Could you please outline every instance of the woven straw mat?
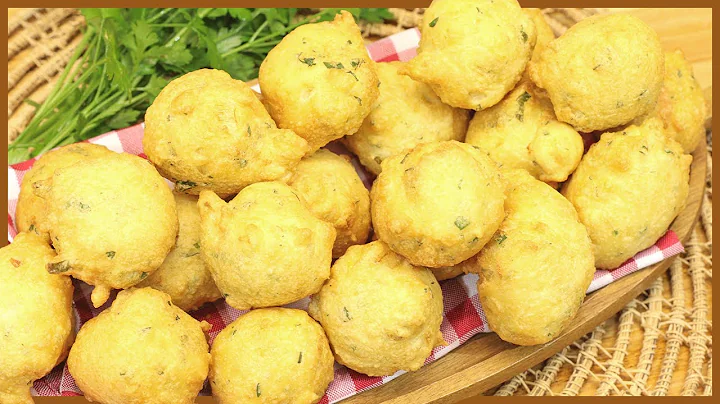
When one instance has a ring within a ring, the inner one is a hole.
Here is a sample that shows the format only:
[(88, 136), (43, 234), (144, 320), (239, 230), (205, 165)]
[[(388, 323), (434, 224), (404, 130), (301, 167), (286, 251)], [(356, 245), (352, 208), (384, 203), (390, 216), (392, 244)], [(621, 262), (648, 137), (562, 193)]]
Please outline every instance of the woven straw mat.
[[(711, 321), (712, 271), (712, 173), (711, 142), (709, 147), (707, 188), (702, 207), (701, 219), (686, 246), (687, 252), (673, 263), (669, 271), (654, 282), (651, 287), (614, 316), (540, 365), (515, 376), (511, 380), (485, 393), (497, 395), (712, 395), (712, 325)], [(65, 65), (79, 39), (84, 20), (74, 9), (23, 9), (14, 13), (8, 21), (8, 138), (11, 142), (32, 118), (34, 107), (22, 101), (28, 98), (40, 103), (45, 99), (55, 78)], [(392, 23), (376, 24), (360, 23), (363, 34), (370, 39), (387, 36), (418, 25), (422, 19), (423, 9), (389, 9), (396, 18)], [(604, 9), (543, 9), (548, 22), (558, 36), (570, 26), (589, 15), (601, 13)]]

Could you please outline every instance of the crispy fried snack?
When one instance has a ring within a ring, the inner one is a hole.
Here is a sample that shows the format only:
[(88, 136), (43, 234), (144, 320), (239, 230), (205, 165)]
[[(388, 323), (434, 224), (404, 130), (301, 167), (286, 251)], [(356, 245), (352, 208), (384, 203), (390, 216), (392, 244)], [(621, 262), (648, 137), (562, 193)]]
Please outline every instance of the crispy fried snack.
[(282, 41), (268, 53), (259, 70), (259, 82), (266, 107), (279, 127), (291, 129), (308, 141), (311, 153), (333, 140), (356, 132), (376, 101), (379, 83), (374, 63), (366, 51), (361, 33), (350, 13), (343, 11), (331, 22), (322, 22), (300, 26), (284, 37)]
[(33, 182), (50, 179), (56, 170), (69, 166), (78, 162), (93, 158), (104, 156), (112, 152), (103, 146), (87, 143), (76, 143), (59, 148), (42, 155), (25, 175), (21, 183), (16, 212), (16, 223), (18, 231), (26, 231), (33, 232), (41, 236), (49, 243), (50, 239), (47, 220), (48, 208), (45, 200), (35, 195), (33, 191)]
[(535, 61), (539, 58), (539, 54), (546, 48), (549, 43), (555, 39), (555, 35), (544, 16), (541, 9), (535, 8), (523, 8), (522, 10), (524, 14), (531, 18), (535, 26), (537, 36), (536, 43), (531, 56), (531, 61)]
[(344, 142), (370, 172), (377, 174), (381, 172), (380, 164), (384, 159), (412, 148), (419, 144), (448, 140), (463, 141), (467, 129), (469, 118), (469, 111), (451, 107), (443, 103), (428, 85), (399, 74), (399, 70), (406, 64), (399, 62), (377, 63), (377, 72), (381, 83), (379, 99), (355, 135), (344, 138)]
[(322, 148), (299, 163), (288, 183), (302, 198), (307, 204), (308, 209), (318, 218), (333, 225), (336, 231), (336, 237), (333, 248), (333, 257), (337, 258), (344, 254), (349, 246), (357, 244), (363, 244), (367, 241), (370, 228), (370, 206), (369, 193), (347, 156), (340, 156)]
[(429, 270), (411, 265), (401, 256), (391, 251), (386, 244), (380, 241), (375, 241), (365, 245), (349, 247), (345, 255), (333, 264), (331, 276), (319, 293), (313, 296), (308, 310), (311, 316), (321, 323), (327, 334), (337, 361), (356, 371), (372, 376), (390, 375), (400, 370), (413, 371), (419, 369), (434, 347), (445, 344), (440, 329), (443, 310), (442, 292), (435, 278)]
[(158, 269), (137, 285), (137, 287), (152, 287), (170, 295), (173, 303), (186, 312), (196, 309), (206, 303), (214, 301), (223, 297), (215, 284), (210, 272), (200, 255), (200, 216), (198, 206), (198, 196), (174, 193), (178, 216), (179, 226), (178, 236), (175, 245)]
[(584, 148), (582, 137), (569, 125), (557, 121), (553, 112), (552, 106), (548, 100), (538, 96), (533, 85), (528, 82), (523, 82), (502, 101), (489, 109), (477, 112), (471, 121), (465, 141), (480, 148), (502, 169), (524, 169), (537, 179), (547, 182), (563, 182), (574, 171), (582, 157)]
[(655, 119), (650, 119), (641, 126), (632, 125), (622, 131), (605, 133), (597, 143), (592, 146), (569, 181), (565, 183), (562, 192), (577, 210), (581, 221), (587, 228), (594, 245), (595, 264), (598, 268), (607, 269), (615, 268), (638, 252), (654, 244), (684, 207), (689, 191), (689, 167), (693, 158), (683, 153), (682, 146), (663, 134), (662, 123)]
[(201, 255), (208, 266), (217, 285), (229, 305), (241, 310), (260, 307), (279, 306), (298, 300), (318, 291), (330, 274), (333, 244), (337, 233), (332, 225), (315, 217), (298, 194), (287, 185), (277, 182), (262, 182), (244, 188), (231, 202), (227, 203), (208, 190), (200, 193), (199, 204), (201, 219)]
[(171, 191), (163, 179), (149, 163), (140, 157), (124, 153), (111, 153), (101, 158), (86, 160), (56, 171), (50, 180), (34, 182), (35, 194), (45, 199), (49, 210), (48, 220), (52, 243), (58, 254), (47, 265), (48, 272), (55, 274), (71, 275), (95, 287), (92, 293), (93, 306), (98, 307), (107, 300), (110, 290), (127, 288), (138, 283), (159, 267), (174, 244), (178, 229), (176, 206)]
[(214, 397), (221, 403), (287, 403), (306, 404), (317, 403), (323, 396), (327, 387), (334, 377), (333, 367), (334, 363), (328, 340), (321, 326), (311, 319), (305, 311), (285, 308), (265, 308), (251, 311), (241, 316), (219, 333), (212, 345), (210, 379)]
[(530, 58), (536, 42), (536, 30), (532, 19), (522, 12), (517, 0), (434, 0), (425, 12), (420, 29), (422, 33), (417, 56), (409, 62), (404, 73), (419, 81), (428, 84), (444, 103), (459, 108), (481, 110), (495, 105), (513, 88), (520, 79)]
[(469, 271), (479, 273), (478, 289), (479, 297), (491, 329), (502, 339), (520, 345), (542, 344), (556, 337), (575, 315), (581, 304), (595, 272), (592, 243), (573, 206), (552, 187), (535, 179), (523, 170), (512, 170), (505, 173), (507, 199), (505, 203), (506, 217), (493, 238), (479, 254), (469, 260)]
[(549, 44), (536, 61), (531, 62), (529, 68), (530, 77), (535, 84), (547, 91), (559, 120), (570, 124), (577, 130), (583, 132), (608, 129), (625, 124), (653, 109), (658, 98), (663, 78), (663, 54), (657, 33), (639, 18), (623, 14), (595, 16), (585, 19), (574, 25), (564, 34)]
[(196, 194), (205, 189), (212, 190), (221, 195), (228, 196), (236, 193), (251, 183), (285, 178), (307, 151), (307, 143), (290, 130), (278, 128), (252, 90), (245, 83), (232, 79), (225, 71), (202, 69), (184, 75), (170, 82), (161, 92), (147, 111), (143, 145), (145, 153), (162, 174), (176, 183), (176, 189), (181, 192)]
[(205, 322), (199, 322), (171, 303), (170, 296), (153, 288), (133, 288), (120, 292), (111, 306), (83, 325), (70, 352), (67, 364), (71, 374), (88, 400), (104, 404), (136, 403), (151, 404), (192, 404), (201, 389), (209, 371), (210, 355), (204, 331), (211, 327)]
[(685, 58), (681, 50), (677, 50), (673, 52), (665, 52), (665, 71), (663, 84), (656, 107), (646, 116), (636, 119), (636, 123), (640, 124), (650, 118), (659, 118), (663, 123), (666, 134), (681, 144), (686, 153), (690, 153), (695, 150), (700, 141), (705, 134), (704, 124), (706, 111), (705, 98), (699, 84), (695, 78), (690, 64)]
[(503, 204), (504, 196), (500, 173), (495, 164), (481, 151), (470, 145), (454, 141), (422, 144), (407, 153), (394, 156), (383, 162), (381, 174), (376, 179), (371, 192), (371, 206), (372, 222), (379, 239), (385, 242), (394, 251), (404, 256), (414, 265), (432, 267), (452, 266), (477, 254), (497, 229), (504, 216)]
[(33, 233), (20, 232), (11, 244), (0, 249), (0, 339), (0, 402), (7, 404), (33, 404), (30, 389), (33, 382), (49, 373), (53, 367), (65, 359), (75, 336), (74, 324), (75, 320), (72, 308), (73, 287), (70, 278), (47, 274), (45, 264), (54, 256), (54, 252), (41, 237)]

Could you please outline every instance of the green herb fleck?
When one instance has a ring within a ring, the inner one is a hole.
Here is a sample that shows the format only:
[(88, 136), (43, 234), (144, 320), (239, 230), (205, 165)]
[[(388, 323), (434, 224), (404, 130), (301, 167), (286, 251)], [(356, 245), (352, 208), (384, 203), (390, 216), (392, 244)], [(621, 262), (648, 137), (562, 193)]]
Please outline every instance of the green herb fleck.
[(239, 166), (242, 168), (246, 167), (247, 165), (247, 160), (245, 159), (239, 159), (238, 162)]
[(116, 252), (114, 251), (109, 251), (105, 253), (108, 258), (113, 259), (115, 256)]
[(179, 181), (176, 181), (176, 188), (178, 188), (178, 191), (185, 191), (193, 188), (198, 185), (194, 182), (190, 181), (177, 180)]
[(350, 39), (349, 41), (348, 39), (347, 44), (352, 45), (352, 41)]
[(478, 242), (479, 240), (479, 238), (478, 237), (474, 237), (470, 242), (472, 244), (474, 244)]
[(437, 17), (429, 23), (429, 27), (435, 27), (435, 26), (437, 23), (439, 19), (439, 17)]
[(349, 312), (347, 308), (345, 307), (343, 307), (343, 309), (345, 316), (347, 320), (343, 320), (343, 322), (346, 322), (352, 320), (352, 317)]
[(256, 396), (259, 397), (261, 396), (260, 384), (259, 382), (256, 386)]
[(518, 113), (516, 114), (516, 118), (521, 122), (523, 121), (524, 117), (524, 106), (527, 101), (531, 98), (531, 96), (526, 90), (524, 93), (520, 95), (517, 99), (518, 105)]
[(304, 59), (299, 59), (301, 63), (303, 63), (309, 66), (313, 66), (317, 64), (314, 62), (315, 58), (302, 58)]
[(401, 161), (400, 164), (404, 164), (405, 161), (409, 155), (409, 153), (405, 154), (405, 155)]
[(301, 351), (299, 354), (299, 358), (297, 363), (300, 364), (298, 363), (302, 363), (303, 354)]
[(356, 76), (354, 72), (348, 70), (347, 73), (351, 75), (355, 78), (356, 81), (359, 81), (358, 77)]
[(141, 280), (145, 279), (148, 275), (148, 273), (146, 272), (142, 272), (140, 276), (140, 280)]
[(323, 62), (326, 68), (331, 69), (344, 69), (343, 63), (339, 62), (336, 64), (332, 64), (332, 62)]
[(176, 315), (175, 320), (178, 321), (180, 320), (180, 316), (178, 315)]
[(496, 243), (499, 245), (501, 245), (507, 238), (508, 237), (504, 234), (499, 234), (495, 239)]
[(354, 96), (353, 97), (358, 101), (359, 105), (362, 105), (362, 99), (360, 97)]
[(681, 70), (677, 70), (677, 76), (680, 78), (683, 76)]
[(666, 149), (665, 150), (664, 149), (665, 153), (670, 154), (674, 154), (674, 152), (670, 150)]
[(71, 268), (70, 264), (66, 261), (62, 261), (60, 262), (47, 264), (47, 271), (51, 274), (55, 274), (62, 273), (66, 272), (71, 269)]
[(194, 242), (193, 247), (194, 247), (198, 249), (200, 249), (200, 243), (199, 241), (195, 243)]
[(458, 216), (455, 221), (454, 223), (457, 228), (461, 230), (462, 230), (467, 227), (470, 223), (470, 221), (466, 218), (462, 216)]
[(229, 294), (225, 293), (223, 293), (223, 298), (225, 298), (229, 297)]
[(32, 224), (30, 225), (28, 230), (31, 231), (35, 231), (35, 226), (36, 225)]
[(521, 28), (521, 31), (520, 31), (523, 42), (526, 43), (528, 39), (528, 35), (527, 34), (524, 30), (524, 28)]
[(619, 235), (619, 231), (617, 230), (613, 230), (613, 235), (615, 236)]
[(354, 59), (351, 61), (351, 65), (356, 71), (364, 62), (364, 60), (362, 59)]
[(381, 164), (382, 160), (383, 159), (379, 156), (375, 156), (373, 159), (377, 164)]

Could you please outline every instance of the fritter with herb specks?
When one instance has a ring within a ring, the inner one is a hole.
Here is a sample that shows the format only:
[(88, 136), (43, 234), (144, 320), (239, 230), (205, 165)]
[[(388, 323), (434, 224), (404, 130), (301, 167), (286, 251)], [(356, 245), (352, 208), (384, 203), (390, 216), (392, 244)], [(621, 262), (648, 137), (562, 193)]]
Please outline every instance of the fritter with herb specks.
[(311, 316), (321, 323), (326, 332), (337, 361), (353, 370), (372, 376), (392, 375), (399, 370), (414, 371), (421, 367), (433, 348), (445, 344), (440, 329), (443, 311), (443, 301), (442, 292), (435, 277), (428, 269), (414, 266), (401, 256), (393, 252), (381, 241), (375, 241), (368, 244), (350, 247), (344, 256), (338, 259), (333, 266), (330, 278), (318, 293), (313, 296), (308, 309)]

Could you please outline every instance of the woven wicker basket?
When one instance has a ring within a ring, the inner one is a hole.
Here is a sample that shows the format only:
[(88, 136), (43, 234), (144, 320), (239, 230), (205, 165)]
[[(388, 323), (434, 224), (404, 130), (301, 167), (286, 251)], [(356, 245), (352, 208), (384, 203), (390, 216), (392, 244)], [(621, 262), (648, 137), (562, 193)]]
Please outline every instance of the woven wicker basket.
[[(709, 146), (707, 190), (702, 208), (701, 219), (686, 247), (687, 252), (671, 266), (670, 270), (614, 317), (543, 363), (514, 377), (504, 384), (485, 393), (499, 395), (712, 395), (712, 331), (710, 298), (712, 291), (712, 177), (711, 139), (707, 139)], [(55, 77), (63, 68), (79, 39), (84, 20), (74, 9), (24, 9), (13, 12), (8, 21), (8, 139), (12, 142), (32, 118), (34, 108), (22, 101), (28, 98), (41, 103), (49, 92)], [(419, 25), (424, 9), (390, 9), (396, 21), (384, 24), (361, 24), (362, 33), (369, 38), (383, 37)], [(545, 15), (556, 35), (562, 34), (567, 28), (585, 17), (606, 11), (602, 9), (543, 9)]]

